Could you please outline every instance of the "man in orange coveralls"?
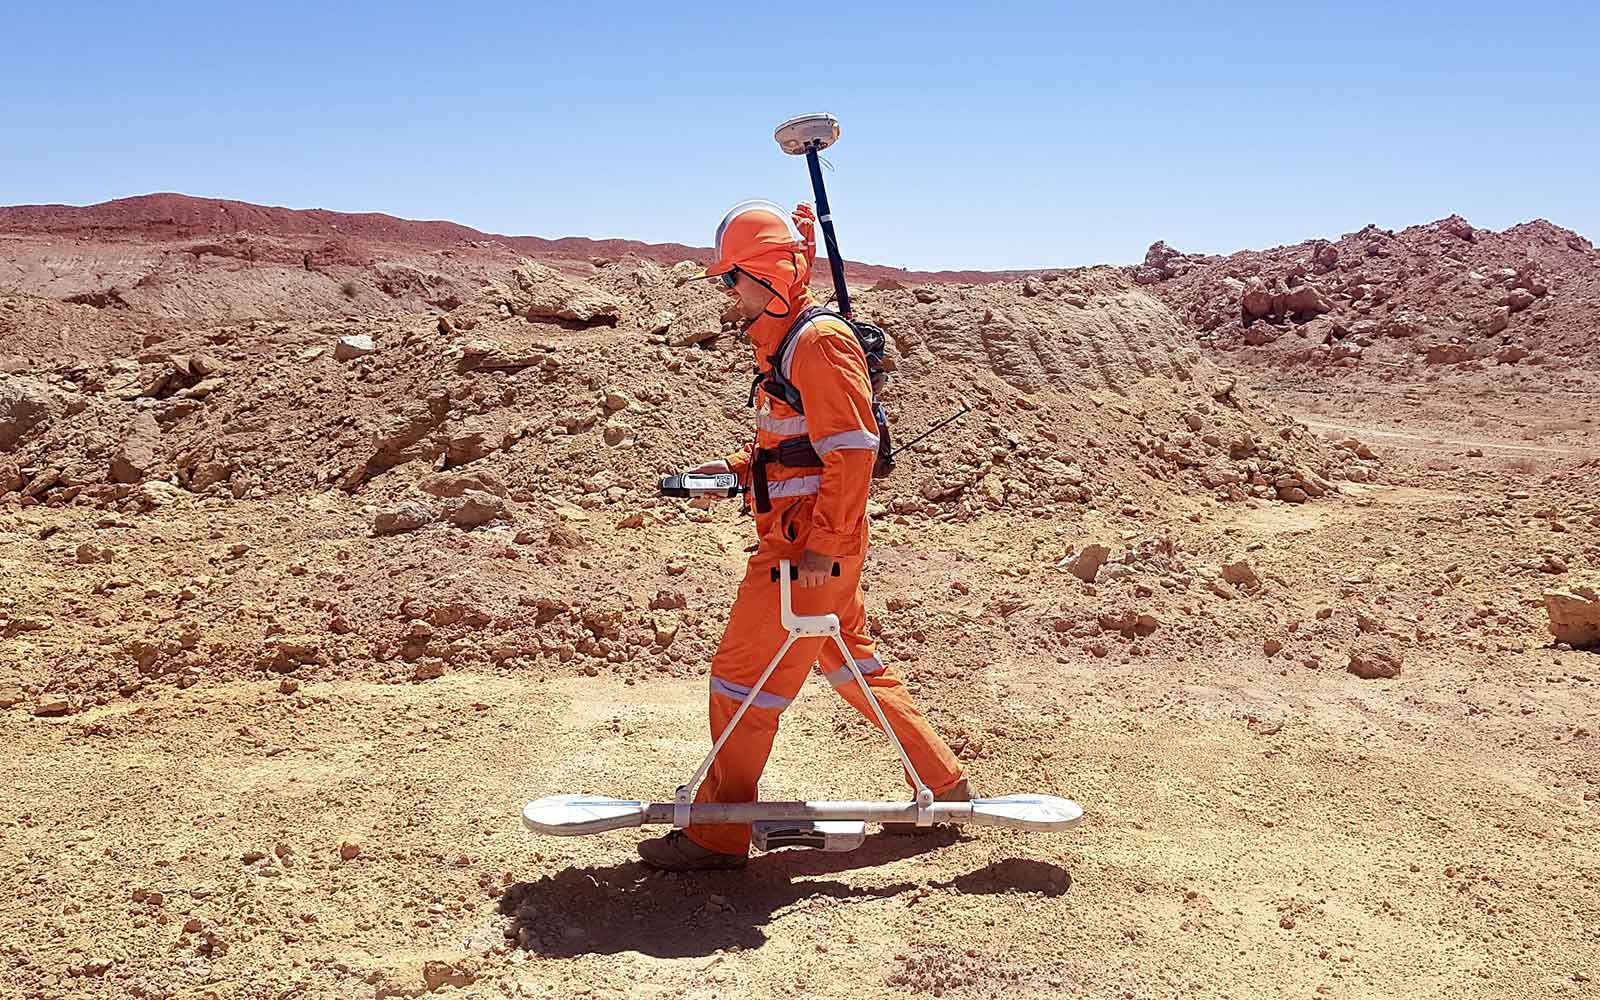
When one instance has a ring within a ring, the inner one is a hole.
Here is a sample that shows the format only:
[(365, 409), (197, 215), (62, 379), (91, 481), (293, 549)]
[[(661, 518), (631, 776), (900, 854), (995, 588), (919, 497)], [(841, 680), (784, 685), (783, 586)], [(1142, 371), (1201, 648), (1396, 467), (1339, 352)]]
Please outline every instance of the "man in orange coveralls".
[[(854, 333), (836, 318), (824, 316), (806, 324), (779, 361), (788, 380), (801, 391), (803, 415), (763, 389), (756, 396), (756, 442), (739, 452), (688, 471), (700, 473), (735, 472), (746, 485), (765, 477), (765, 497), (756, 485), (758, 549), (750, 559), (711, 669), (709, 711), (712, 740), (720, 734), (787, 636), (779, 617), (779, 589), (770, 572), (785, 557), (799, 568), (793, 606), (797, 615), (838, 614), (844, 641), (921, 778), (941, 801), (962, 801), (971, 794), (959, 762), (923, 716), (897, 676), (877, 657), (867, 628), (860, 579), (869, 541), (865, 505), (879, 442), (865, 355)], [(801, 204), (792, 215), (770, 202), (744, 202), (729, 212), (717, 230), (716, 258), (705, 274), (720, 278), (748, 329), (758, 364), (765, 373), (773, 367), (772, 357), (800, 312), (815, 304), (807, 286), (815, 253), (812, 209)], [(753, 802), (783, 711), (797, 695), (813, 662), (837, 691), (875, 725), (877, 721), (835, 644), (820, 637), (796, 641), (720, 751), (696, 797), (700, 802)], [(651, 866), (674, 871), (738, 868), (746, 864), (752, 832), (747, 824), (694, 825), (639, 844), (639, 854)], [(779, 444), (790, 441), (787, 458), (808, 440), (812, 454), (793, 466), (778, 458)]]

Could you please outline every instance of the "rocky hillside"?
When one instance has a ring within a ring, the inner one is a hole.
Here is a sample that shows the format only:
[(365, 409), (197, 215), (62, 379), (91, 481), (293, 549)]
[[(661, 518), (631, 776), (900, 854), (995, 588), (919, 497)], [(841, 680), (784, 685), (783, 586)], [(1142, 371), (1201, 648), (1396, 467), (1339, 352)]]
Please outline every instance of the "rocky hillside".
[[(276, 307), (298, 300), (303, 316), (317, 309), (342, 310), (341, 287), (353, 281), (345, 297), (369, 296), (363, 308), (371, 312), (379, 296), (397, 300), (401, 308), (449, 297), (451, 281), (482, 284), (484, 264), (494, 268), (521, 257), (605, 266), (620, 260), (710, 261), (709, 248), (616, 239), (547, 238), (491, 234), (451, 222), (406, 220), (383, 214), (291, 209), (173, 194), (152, 194), (87, 206), (43, 205), (0, 207), (0, 290), (63, 297), (82, 296), (85, 300), (174, 313), (218, 315), (220, 290), (212, 273), (251, 270), (262, 286), (282, 288)], [(988, 282), (1009, 280), (1010, 273), (971, 271), (920, 272), (850, 261), (846, 271), (852, 283), (882, 280)], [(251, 299), (233, 294), (232, 316), (264, 316)], [(191, 294), (173, 296), (174, 287), (192, 287)], [(707, 219), (705, 233), (712, 232), (716, 219)]]
[[(562, 664), (581, 647), (615, 668), (666, 669), (710, 636), (671, 646), (656, 641), (653, 624), (597, 647), (584, 616), (638, 617), (627, 593), (629, 539), (710, 518), (711, 511), (657, 499), (654, 484), (668, 470), (730, 449), (750, 435), (744, 400), (752, 356), (721, 295), (680, 268), (644, 261), (592, 270), (588, 279), (524, 260), (446, 311), (191, 326), (163, 322), (131, 308), (99, 308), (16, 295), (0, 298), (5, 354), (29, 361), (0, 376), (0, 505), (26, 512), (40, 505), (97, 511), (113, 527), (144, 516), (250, 525), (240, 538), (282, 519), (309, 517), (305, 544), (333, 544), (359, 518), (363, 547), (403, 561), (486, 537), (512, 559), (524, 552), (555, 573), (572, 560), (622, 584), (615, 595), (576, 603), (557, 586), (524, 611), (500, 610), (503, 658)], [(883, 287), (861, 293), (859, 312), (885, 326), (896, 345), (890, 416), (903, 441), (965, 404), (973, 413), (902, 457), (901, 470), (875, 490), (873, 517), (903, 526), (970, 523), (991, 514), (1054, 519), (1077, 510), (1140, 517), (1141, 512), (1261, 499), (1302, 503), (1335, 494), (1341, 481), (1374, 479), (1380, 466), (1360, 442), (1334, 448), (1201, 358), (1176, 316), (1113, 269), (1038, 277), (1018, 285)], [(312, 603), (319, 583), (289, 576), (275, 583), (278, 630), (222, 626), (249, 618), (259, 591), (235, 588), (217, 608), (216, 662), (254, 670), (262, 663), (378, 663), (410, 648), (409, 661), (431, 646), (392, 632), (393, 621), (342, 611), (330, 636), (325, 615), (286, 612), (295, 593)], [(147, 591), (110, 569), (94, 584), (101, 602), (131, 601), (133, 619), (107, 618), (105, 642), (133, 645), (127, 658), (78, 660), (70, 630), (41, 630), (31, 669), (53, 663), (63, 690), (107, 693), (136, 684), (152, 655), (181, 673), (189, 659), (180, 634), (155, 653), (137, 608)], [(404, 604), (416, 582), (351, 565), (373, 607)], [(76, 538), (58, 552), (66, 566), (124, 565), (114, 545)], [(1102, 547), (1069, 567), (1092, 581), (1101, 563), (1150, 559), (1150, 552)], [(237, 569), (250, 540), (214, 552), (216, 575)], [(570, 622), (570, 634), (539, 627), (553, 616)]]
[(1560, 380), (1569, 365), (1592, 366), (1600, 356), (1600, 252), (1584, 237), (1540, 219), (1499, 232), (1477, 229), (1457, 215), (1437, 222), (1396, 231), (1369, 226), (1339, 238), (1222, 256), (1190, 255), (1157, 242), (1130, 275), (1165, 301), (1199, 332), (1202, 343), (1271, 363), (1316, 365), (1333, 369), (1400, 365), (1537, 366)]

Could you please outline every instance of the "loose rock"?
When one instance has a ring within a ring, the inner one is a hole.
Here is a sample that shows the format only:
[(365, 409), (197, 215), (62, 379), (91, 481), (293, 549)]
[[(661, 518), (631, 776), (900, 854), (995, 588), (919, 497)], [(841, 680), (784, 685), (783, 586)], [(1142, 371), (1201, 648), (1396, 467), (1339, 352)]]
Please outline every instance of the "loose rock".
[(1091, 543), (1078, 552), (1068, 556), (1058, 563), (1058, 567), (1087, 583), (1092, 583), (1110, 555), (1110, 547), (1097, 543)]
[(1222, 567), (1223, 579), (1231, 584), (1247, 588), (1254, 588), (1260, 586), (1260, 580), (1255, 570), (1249, 561), (1244, 556), (1240, 555), (1234, 557)]
[(407, 503), (394, 508), (381, 511), (373, 518), (372, 530), (374, 535), (390, 535), (404, 533), (416, 530), (433, 521), (433, 513), (421, 504)]
[(340, 338), (336, 344), (334, 351), (334, 355), (337, 360), (346, 361), (358, 359), (375, 353), (376, 347), (371, 337), (367, 335), (355, 335)]
[(1543, 596), (1548, 619), (1548, 627), (1557, 642), (1565, 643), (1575, 648), (1600, 646), (1600, 573), (1587, 572), (1575, 576), (1562, 587), (1547, 589)]
[(454, 525), (469, 530), (498, 519), (509, 520), (511, 516), (505, 500), (501, 497), (475, 490), (467, 490), (463, 495), (445, 506), (442, 516)]
[(468, 471), (452, 470), (427, 475), (417, 484), (422, 491), (434, 496), (444, 498), (457, 498), (469, 491), (476, 491), (502, 497), (506, 496), (507, 489), (503, 482), (491, 472), (476, 470)]
[(1371, 641), (1360, 643), (1350, 649), (1347, 671), (1363, 679), (1389, 679), (1400, 676), (1402, 665), (1402, 657), (1398, 650), (1390, 646)]

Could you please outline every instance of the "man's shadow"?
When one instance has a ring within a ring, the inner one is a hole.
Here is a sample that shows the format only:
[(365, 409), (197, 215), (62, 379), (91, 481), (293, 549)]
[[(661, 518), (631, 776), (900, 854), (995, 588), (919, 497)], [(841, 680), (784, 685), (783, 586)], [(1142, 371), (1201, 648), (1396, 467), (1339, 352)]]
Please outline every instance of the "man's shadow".
[[(726, 948), (753, 949), (766, 943), (765, 925), (783, 910), (812, 898), (859, 899), (891, 897), (919, 889), (918, 882), (904, 881), (874, 886), (851, 886), (839, 881), (806, 877), (877, 866), (932, 851), (963, 839), (958, 831), (942, 830), (922, 837), (876, 836), (848, 854), (795, 849), (754, 856), (745, 870), (678, 874), (658, 872), (636, 861), (602, 868), (569, 868), (536, 881), (515, 883), (503, 891), (498, 910), (512, 919), (508, 933), (523, 948), (551, 957), (632, 951), (663, 958), (705, 956)], [(1071, 889), (1071, 872), (1052, 863), (1010, 858), (932, 887), (972, 894), (997, 894), (1016, 891), (1060, 895)]]

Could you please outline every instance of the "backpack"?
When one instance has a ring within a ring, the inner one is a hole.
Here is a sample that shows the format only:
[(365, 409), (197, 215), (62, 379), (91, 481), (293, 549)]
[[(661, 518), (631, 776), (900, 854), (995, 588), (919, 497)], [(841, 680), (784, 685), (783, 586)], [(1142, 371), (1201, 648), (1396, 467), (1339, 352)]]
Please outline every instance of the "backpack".
[(887, 350), (887, 339), (883, 329), (873, 324), (855, 321), (838, 312), (814, 305), (802, 311), (780, 341), (774, 354), (769, 359), (769, 372), (758, 371), (749, 397), (753, 406), (756, 387), (762, 388), (803, 415), (805, 411), (799, 389), (790, 382), (784, 373), (784, 360), (790, 357), (800, 332), (813, 321), (824, 316), (834, 318), (842, 322), (854, 332), (865, 355), (872, 394), (871, 405), (877, 425), (878, 451), (872, 474), (872, 478), (886, 478), (894, 468), (893, 448), (886, 412), (879, 398), (880, 391), (887, 381), (889, 372), (884, 363)]

